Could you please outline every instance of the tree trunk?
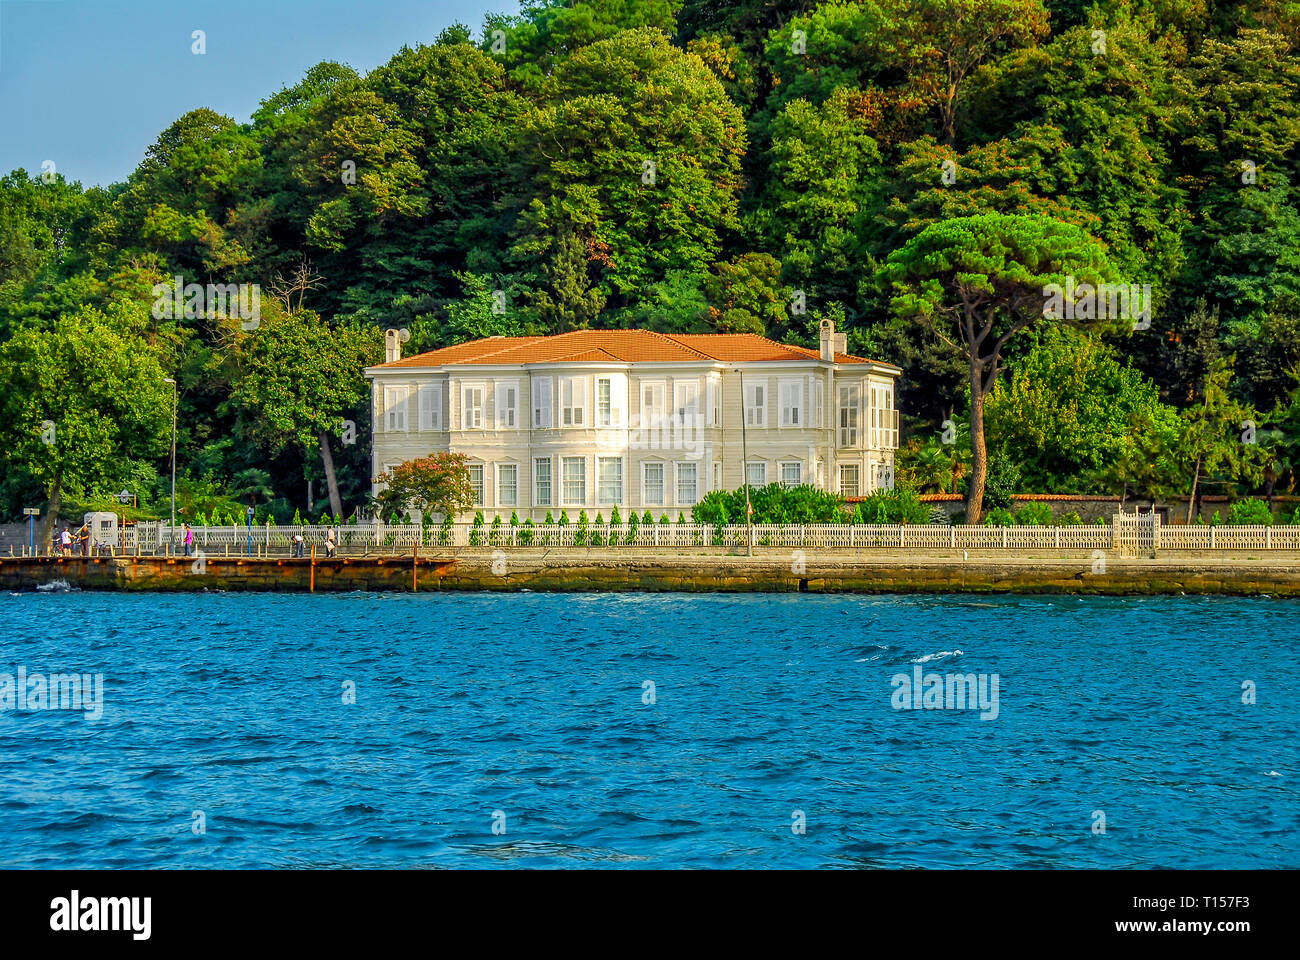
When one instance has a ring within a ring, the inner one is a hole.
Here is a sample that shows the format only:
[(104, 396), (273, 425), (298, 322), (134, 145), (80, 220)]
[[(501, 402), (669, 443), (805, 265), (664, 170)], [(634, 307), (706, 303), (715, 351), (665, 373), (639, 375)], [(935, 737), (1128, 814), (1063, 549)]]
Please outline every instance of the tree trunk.
[(325, 472), (332, 516), (337, 520), (342, 520), (342, 509), (333, 460), (326, 431), (322, 429), (318, 432), (320, 444), (320, 451)]
[(972, 457), (970, 480), (966, 501), (966, 524), (977, 525), (982, 518), (983, 502), (987, 470), (987, 453), (983, 420), (984, 406), (984, 397), (982, 391), (982, 374), (979, 366), (971, 364), (971, 414), (970, 418)]
[(1197, 458), (1189, 498), (1189, 503), (1186, 523), (1190, 525), (1194, 521), (1199, 478), (1199, 473), (1201, 466), (1201, 458)]
[(35, 546), (39, 550), (49, 550), (53, 553), (53, 542), (52, 538), (56, 531), (58, 513), (61, 507), (61, 484), (56, 479), (48, 492), (48, 504), (46, 512), (40, 523)]

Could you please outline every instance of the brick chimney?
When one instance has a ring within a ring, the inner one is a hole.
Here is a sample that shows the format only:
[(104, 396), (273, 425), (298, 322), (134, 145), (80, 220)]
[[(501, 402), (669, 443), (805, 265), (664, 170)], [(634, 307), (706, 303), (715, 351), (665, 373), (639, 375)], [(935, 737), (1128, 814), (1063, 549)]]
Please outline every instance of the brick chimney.
[(385, 334), (385, 362), (390, 363), (401, 359), (401, 344), (409, 340), (409, 332), (406, 328), (398, 329), (389, 328)]
[(835, 354), (843, 354), (847, 352), (846, 334), (835, 332), (833, 321), (824, 318), (820, 325), (820, 356), (823, 361), (833, 362)]

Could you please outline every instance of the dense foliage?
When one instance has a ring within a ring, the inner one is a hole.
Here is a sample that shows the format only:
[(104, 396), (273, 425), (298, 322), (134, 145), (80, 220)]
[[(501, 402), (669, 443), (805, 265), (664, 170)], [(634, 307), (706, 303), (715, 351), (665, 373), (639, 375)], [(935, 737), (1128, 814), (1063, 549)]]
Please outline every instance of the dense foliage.
[[(229, 512), (253, 499), (262, 513), (350, 513), (367, 498), (369, 405), (359, 366), (377, 359), (378, 330), (406, 326), (416, 350), (497, 334), (634, 326), (681, 332), (750, 331), (811, 346), (819, 319), (833, 316), (854, 352), (900, 363), (905, 446), (897, 470), (923, 490), (965, 492), (970, 516), (1008, 503), (1014, 489), (1154, 495), (1293, 491), (1300, 459), (1300, 14), (1289, 0), (611, 0), (526, 0), (520, 13), (418, 39), (368, 75), (329, 61), (264, 100), (246, 123), (199, 108), (164, 129), (126, 182), (94, 189), (17, 170), (0, 180), (0, 403), (5, 409), (0, 515), (62, 496), (89, 502), (125, 485), (163, 514), (170, 443), (169, 375), (178, 381), (178, 491), (188, 515)], [(1111, 280), (1151, 288), (1149, 325), (1043, 318), (1041, 286), (1068, 280)], [(258, 284), (263, 292), (261, 325), (219, 309), (151, 310), (171, 284)], [(56, 456), (39, 437), (50, 420), (77, 453)], [(720, 495), (702, 509), (735, 509)]]

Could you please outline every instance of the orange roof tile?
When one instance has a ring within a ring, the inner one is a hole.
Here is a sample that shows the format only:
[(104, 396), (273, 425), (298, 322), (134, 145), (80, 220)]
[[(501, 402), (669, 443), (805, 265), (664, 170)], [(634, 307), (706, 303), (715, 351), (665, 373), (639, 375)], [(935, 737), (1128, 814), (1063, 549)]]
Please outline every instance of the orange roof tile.
[[(579, 330), (553, 336), (496, 337), (472, 341), (407, 357), (380, 367), (416, 367), (464, 364), (502, 365), (569, 362), (695, 362), (712, 360), (722, 362), (776, 362), (819, 358), (819, 352), (807, 348), (783, 344), (755, 334), (661, 334), (651, 330)], [(869, 363), (874, 361), (845, 354), (835, 354), (836, 363)]]

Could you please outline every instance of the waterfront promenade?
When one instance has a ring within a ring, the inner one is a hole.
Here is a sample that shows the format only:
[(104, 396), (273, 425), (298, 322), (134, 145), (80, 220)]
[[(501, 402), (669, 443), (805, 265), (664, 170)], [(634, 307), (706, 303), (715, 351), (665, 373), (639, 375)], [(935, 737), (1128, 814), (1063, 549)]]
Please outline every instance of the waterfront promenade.
[(1268, 556), (1243, 552), (1173, 552), (1152, 557), (1094, 554), (1024, 556), (990, 552), (938, 555), (898, 550), (862, 553), (757, 548), (753, 557), (725, 548), (704, 548), (692, 553), (645, 550), (464, 548), (418, 555), (296, 559), (234, 557), (0, 558), (0, 590), (67, 589), (152, 591), (567, 591), (887, 593), (1020, 593), (1106, 595), (1208, 594), (1300, 597), (1300, 553), (1280, 551)]

